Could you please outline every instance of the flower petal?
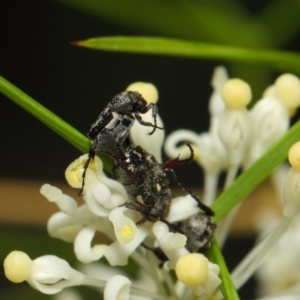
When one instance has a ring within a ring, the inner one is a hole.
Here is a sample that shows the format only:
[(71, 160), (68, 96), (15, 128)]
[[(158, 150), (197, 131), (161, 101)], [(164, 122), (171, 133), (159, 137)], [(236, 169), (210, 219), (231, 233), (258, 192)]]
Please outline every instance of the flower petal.
[(119, 207), (113, 210), (112, 210), (109, 216), (109, 220), (113, 223), (114, 227), (115, 234), (117, 238), (118, 241), (122, 244), (126, 244), (132, 241), (135, 237), (137, 233), (137, 227), (135, 223), (129, 218), (124, 215), (124, 212), (128, 209), (124, 207)]
[(93, 261), (99, 260), (104, 254), (108, 247), (107, 245), (99, 245), (91, 246), (92, 240), (95, 234), (96, 230), (90, 227), (84, 227), (78, 234), (75, 240), (74, 245), (74, 251), (78, 260), (84, 263), (89, 263)]
[(130, 295), (129, 293), (130, 293), (131, 282), (127, 277), (119, 275), (115, 275), (117, 276), (114, 276), (108, 281), (104, 290), (104, 300), (128, 300)]
[(45, 184), (40, 188), (40, 193), (48, 199), (48, 201), (56, 203), (60, 210), (65, 213), (69, 215), (73, 215), (75, 212), (77, 208), (77, 202), (71, 197), (67, 195), (62, 193), (62, 192), (59, 188), (52, 186), (49, 184)]

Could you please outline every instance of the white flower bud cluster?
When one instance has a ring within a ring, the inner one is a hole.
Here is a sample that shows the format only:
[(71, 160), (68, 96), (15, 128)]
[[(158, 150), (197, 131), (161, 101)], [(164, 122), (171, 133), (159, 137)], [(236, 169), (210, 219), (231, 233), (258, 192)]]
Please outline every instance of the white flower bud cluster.
[[(209, 262), (203, 255), (199, 254), (202, 263), (183, 269), (177, 266), (183, 256), (188, 258), (190, 254), (185, 247), (187, 237), (183, 234), (170, 232), (168, 227), (165, 223), (158, 221), (153, 224), (149, 222), (137, 227), (135, 222), (140, 219), (139, 213), (118, 205), (127, 201), (127, 195), (122, 185), (114, 180), (107, 178), (102, 169), (102, 162), (96, 157), (87, 170), (83, 194), (84, 204), (78, 206), (76, 201), (56, 187), (46, 184), (41, 187), (41, 193), (51, 202), (56, 204), (60, 210), (51, 217), (48, 222), (48, 231), (51, 236), (74, 244), (74, 251), (78, 260), (83, 263), (90, 263), (105, 257), (111, 266), (123, 266), (127, 264), (130, 255), (139, 262), (140, 258), (137, 249), (145, 239), (152, 244), (157, 244), (163, 251), (169, 260), (166, 268), (175, 269), (179, 280), (187, 286), (191, 286), (194, 293), (202, 299), (206, 299), (220, 286), (219, 267)], [(46, 294), (55, 294), (67, 287), (79, 285), (90, 285), (104, 288), (104, 299), (129, 299), (129, 295), (142, 295), (149, 299), (164, 299), (157, 292), (157, 290), (147, 291), (132, 288), (130, 280), (122, 275), (116, 274), (107, 281), (101, 279), (88, 276), (71, 268), (67, 262), (55, 256), (48, 255), (32, 260), (24, 252), (14, 251), (6, 258), (4, 266), (7, 278), (16, 283), (26, 280), (32, 287)], [(170, 210), (169, 221), (178, 222), (198, 213), (200, 209), (195, 206), (195, 200), (189, 195), (182, 197), (175, 198)], [(81, 188), (82, 168), (88, 155), (84, 155), (69, 165), (66, 171), (66, 178), (70, 185), (77, 188)], [(189, 276), (194, 272), (201, 275), (201, 280), (196, 281), (192, 284), (181, 278)], [(97, 232), (106, 236), (108, 242), (101, 244), (92, 243)], [(146, 270), (150, 269), (146, 262), (141, 263)]]
[(290, 114), (296, 110), (300, 104), (300, 82), (298, 78), (291, 74), (283, 74), (275, 81), (274, 86), (269, 87), (260, 101), (250, 110), (245, 109), (251, 99), (251, 90), (249, 85), (240, 79), (229, 79), (224, 67), (219, 67), (215, 69), (212, 81), (212, 85), (214, 89), (212, 96), (209, 102), (209, 109), (211, 116), (211, 124), (208, 132), (200, 134), (187, 130), (177, 130), (167, 137), (165, 144), (165, 150), (168, 156), (173, 157), (179, 154), (185, 156), (186, 147), (182, 147), (182, 142), (190, 142), (195, 152), (195, 159), (203, 169), (205, 171), (204, 202), (209, 204), (214, 200), (217, 181), (217, 177), (222, 170), (228, 171), (225, 187), (231, 183), (236, 175), (237, 169), (242, 166), (246, 168), (255, 162), (265, 152), (287, 131), (290, 121)]
[[(84, 263), (88, 263), (98, 260), (104, 256), (111, 265), (126, 265), (129, 257), (146, 237), (149, 225), (145, 224), (139, 227), (134, 224), (139, 217), (138, 213), (121, 206), (127, 201), (128, 197), (124, 187), (118, 182), (109, 178), (104, 174), (101, 160), (96, 156), (94, 160), (90, 165), (86, 172), (85, 183), (83, 194), (84, 204), (78, 207), (74, 199), (62, 193), (59, 189), (48, 184), (42, 185), (41, 192), (50, 202), (55, 202), (61, 211), (53, 215), (48, 222), (48, 231), (50, 235), (68, 242), (74, 243), (74, 251), (78, 260)], [(67, 180), (72, 187), (80, 188), (82, 183), (82, 168), (88, 155), (84, 155), (69, 165), (66, 171), (66, 176)], [(97, 231), (101, 233), (111, 240), (111, 244), (91, 244)]]
[[(71, 268), (67, 262), (55, 256), (45, 256), (32, 260), (24, 253), (7, 257), (5, 269), (8, 278), (15, 282), (20, 282), (25, 280), (33, 287), (44, 293), (53, 294), (57, 293), (68, 287), (79, 285), (90, 285), (104, 288), (104, 299), (141, 299), (166, 299), (164, 284), (168, 285), (175, 295), (175, 282), (171, 283), (169, 269), (176, 270), (178, 281), (200, 299), (206, 299), (216, 291), (221, 282), (218, 276), (220, 270), (218, 266), (211, 263), (201, 253), (196, 256), (201, 262), (196, 264), (191, 263), (189, 268), (177, 267), (183, 256), (190, 262), (194, 256), (186, 248), (187, 237), (179, 232), (170, 232), (169, 226), (165, 223), (158, 221), (154, 223), (146, 222), (139, 226), (135, 223), (141, 219), (140, 213), (121, 206), (130, 200), (124, 187), (117, 181), (109, 178), (104, 174), (102, 161), (96, 156), (90, 163), (85, 174), (85, 185), (82, 193), (84, 204), (78, 205), (76, 200), (65, 194), (58, 188), (47, 184), (42, 185), (40, 192), (49, 201), (56, 204), (60, 211), (50, 217), (47, 227), (50, 236), (73, 244), (76, 257), (81, 263), (88, 264), (104, 259), (112, 266), (127, 266), (129, 257), (142, 267), (143, 276), (149, 277), (147, 287), (135, 288), (130, 285), (139, 286), (138, 282), (129, 279), (115, 269), (109, 278), (87, 276), (82, 273)], [(157, 130), (149, 136), (147, 127), (135, 122), (130, 134), (132, 142), (138, 144), (161, 161), (161, 149), (164, 138), (164, 130)], [(200, 212), (192, 196), (188, 196), (173, 198), (169, 213), (165, 221), (172, 223), (180, 222)], [(89, 155), (82, 155), (66, 169), (65, 176), (71, 187), (81, 189), (82, 181), (83, 168)], [(155, 87), (151, 84), (139, 82), (129, 86), (126, 90), (139, 91), (147, 101), (154, 103), (158, 101), (158, 93)], [(154, 254), (158, 246), (168, 259), (161, 271), (158, 267), (161, 261)], [(143, 115), (143, 120), (153, 122), (151, 111)], [(184, 278), (194, 276), (199, 275), (201, 280), (195, 278), (192, 284)], [(143, 242), (153, 248), (153, 252), (140, 247)], [(163, 127), (161, 119), (157, 115), (157, 125)], [(94, 237), (100, 233), (105, 238), (101, 240)], [(163, 279), (166, 275), (165, 283)]]
[[(70, 286), (85, 285), (103, 288), (105, 299), (165, 299), (170, 298), (165, 291), (165, 285), (175, 299), (183, 298), (192, 299), (191, 294), (201, 300), (209, 299), (218, 288), (221, 282), (218, 276), (220, 271), (220, 267), (212, 263), (202, 254), (189, 252), (186, 247), (188, 238), (179, 230), (172, 232), (170, 224), (181, 222), (201, 212), (191, 195), (174, 198), (165, 221), (146, 222), (139, 226), (135, 223), (141, 219), (140, 213), (122, 206), (130, 200), (124, 186), (104, 174), (102, 161), (96, 156), (91, 162), (86, 170), (83, 196), (84, 204), (78, 205), (77, 201), (56, 187), (46, 184), (41, 187), (41, 194), (51, 202), (56, 204), (60, 211), (54, 214), (48, 221), (47, 229), (51, 236), (73, 244), (76, 257), (81, 263), (88, 264), (105, 258), (111, 267), (127, 265), (129, 257), (141, 266), (142, 275), (150, 282), (145, 288), (126, 277), (115, 268), (110, 277), (105, 280), (86, 275), (74, 269), (65, 261), (55, 256), (48, 255), (32, 260), (23, 252), (15, 251), (8, 255), (4, 263), (5, 273), (8, 279), (16, 283), (26, 281), (34, 288), (46, 294), (55, 294)], [(214, 90), (209, 105), (211, 120), (208, 132), (198, 134), (188, 130), (177, 130), (166, 139), (165, 150), (172, 159), (180, 154), (182, 158), (188, 157), (190, 152), (183, 142), (189, 142), (193, 147), (195, 154), (194, 158), (205, 170), (205, 185), (204, 202), (209, 205), (215, 198), (219, 176), (222, 171), (226, 171), (225, 189), (231, 184), (240, 168), (248, 168), (284, 134), (289, 126), (289, 117), (300, 106), (300, 81), (296, 76), (289, 74), (281, 75), (266, 91), (262, 99), (249, 111), (246, 107), (252, 98), (250, 85), (239, 79), (229, 79), (225, 68), (219, 66), (215, 71), (212, 82)], [(292, 167), (289, 173), (284, 193), (283, 218), (276, 227), (271, 230), (236, 269), (233, 273), (233, 280), (238, 288), (263, 260), (269, 250), (283, 233), (300, 210), (300, 190), (299, 143), (290, 149), (289, 158)], [(164, 138), (164, 130), (157, 130), (151, 135), (147, 135), (149, 128), (135, 122), (130, 132), (130, 138), (133, 144), (139, 145), (161, 162), (161, 149)], [(80, 189), (82, 184), (83, 167), (89, 155), (83, 155), (72, 163), (67, 169), (65, 175), (68, 182), (72, 187)], [(138, 91), (149, 102), (156, 103), (158, 99), (157, 89), (150, 83), (137, 82), (127, 87), (128, 91)], [(216, 232), (216, 237), (221, 245), (226, 237), (235, 212), (234, 211)], [(153, 122), (152, 110), (142, 115), (145, 122)], [(175, 271), (177, 282), (173, 280), (168, 272), (170, 269)], [(161, 118), (157, 115), (157, 126), (164, 127)], [(101, 241), (95, 239), (95, 235), (100, 233), (104, 237)], [(166, 259), (159, 257), (156, 251), (162, 252)], [(157, 268), (160, 261), (163, 269)], [(142, 249), (141, 244), (148, 250)]]
[(290, 116), (293, 111), (293, 114), (300, 105), (300, 80), (295, 76), (291, 74), (284, 74), (278, 77), (273, 86), (269, 87), (265, 92), (262, 99), (258, 101), (250, 111), (251, 127), (252, 128), (251, 141), (244, 163), (244, 167), (246, 168), (250, 166), (259, 158), (276, 142), (282, 137), (289, 127), (290, 123)]
[[(200, 134), (187, 130), (177, 130), (167, 137), (165, 144), (165, 150), (168, 156), (173, 157), (179, 155), (184, 155), (182, 143), (187, 142), (191, 144), (195, 152), (195, 159), (204, 171), (204, 193), (203, 200), (208, 206), (212, 203), (216, 196), (219, 176), (222, 170), (227, 172), (224, 188), (228, 187), (234, 180), (240, 168), (248, 168), (259, 158), (276, 142), (284, 135), (290, 125), (290, 116), (300, 105), (300, 80), (292, 74), (284, 74), (277, 78), (273, 86), (269, 87), (261, 99), (249, 111), (246, 107), (251, 99), (251, 88), (247, 83), (239, 79), (228, 79), (226, 71), (222, 66), (215, 69), (212, 84), (214, 90), (209, 103), (209, 109), (211, 116), (210, 131)], [(221, 246), (225, 240), (238, 207), (235, 208), (220, 224), (216, 231), (216, 238)]]

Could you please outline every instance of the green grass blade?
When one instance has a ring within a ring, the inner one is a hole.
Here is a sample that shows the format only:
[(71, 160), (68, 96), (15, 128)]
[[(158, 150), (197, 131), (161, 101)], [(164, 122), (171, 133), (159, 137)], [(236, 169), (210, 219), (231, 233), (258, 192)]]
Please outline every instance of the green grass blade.
[(285, 135), (250, 168), (239, 176), (216, 200), (211, 207), (216, 213), (214, 219), (217, 222), (225, 216), (237, 203), (245, 198), (252, 191), (265, 179), (271, 174), (274, 169), (286, 159), (289, 148), (296, 142), (300, 141), (300, 121), (298, 121)]
[[(62, 137), (76, 148), (83, 152), (88, 152), (90, 147), (90, 143), (89, 139), (73, 127), (64, 121), (52, 112), (36, 101), (5, 79), (0, 76), (0, 92), (7, 96), (10, 99), (25, 110), (31, 114)], [(107, 157), (101, 154), (101, 159), (103, 160), (104, 168), (109, 171), (111, 171), (112, 165), (112, 161)]]
[(213, 239), (211, 248), (209, 249), (207, 253), (208, 259), (212, 262), (220, 266), (220, 272), (219, 276), (222, 281), (220, 287), (220, 289), (224, 297), (224, 299), (233, 300), (238, 300), (240, 299), (236, 290), (233, 283), (223, 256), (221, 251), (215, 239)]
[(299, 53), (270, 50), (249, 49), (236, 47), (196, 42), (164, 38), (138, 37), (101, 37), (99, 38), (93, 38), (82, 41), (72, 42), (73, 45), (85, 47), (97, 50), (117, 52), (124, 52), (146, 54), (183, 57), (190, 58), (217, 60), (223, 60), (248, 64), (255, 64), (269, 67), (276, 70), (287, 71), (298, 73), (300, 73), (300, 57)]

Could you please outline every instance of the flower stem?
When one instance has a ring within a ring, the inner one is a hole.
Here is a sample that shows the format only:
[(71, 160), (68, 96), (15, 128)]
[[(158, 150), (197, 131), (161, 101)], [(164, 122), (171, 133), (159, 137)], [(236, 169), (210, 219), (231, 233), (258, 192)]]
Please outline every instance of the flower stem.
[(224, 299), (236, 300), (240, 299), (232, 281), (225, 262), (221, 251), (215, 239), (212, 240), (212, 245), (210, 249), (207, 254), (208, 254), (208, 256), (209, 260), (219, 265), (220, 269), (220, 277), (222, 281), (221, 284), (220, 288), (223, 295)]

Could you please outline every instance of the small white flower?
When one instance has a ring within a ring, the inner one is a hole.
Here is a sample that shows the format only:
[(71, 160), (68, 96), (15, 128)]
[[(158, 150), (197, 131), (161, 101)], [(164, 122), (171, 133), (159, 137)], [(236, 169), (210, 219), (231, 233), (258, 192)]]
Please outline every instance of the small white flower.
[(173, 158), (178, 156), (181, 158), (185, 158), (189, 157), (190, 153), (190, 152), (187, 146), (181, 145), (182, 143), (186, 142), (190, 143), (194, 151), (195, 158), (199, 156), (198, 149), (197, 144), (198, 146), (198, 143), (199, 135), (196, 133), (190, 130), (181, 129), (171, 133), (166, 139), (164, 147), (166, 153), (169, 157)]
[(274, 97), (269, 97), (259, 100), (251, 110), (250, 113), (252, 132), (252, 136), (249, 149), (246, 156), (244, 160), (244, 164), (247, 169), (251, 165), (259, 158), (276, 142), (280, 139), (287, 130), (290, 122), (289, 118), (289, 114), (288, 110), (284, 107), (280, 101)]
[(200, 212), (201, 211), (198, 207), (194, 198), (189, 194), (188, 194), (184, 196), (180, 196), (172, 199), (169, 213), (166, 219), (168, 222), (173, 223), (184, 220)]
[(21, 282), (25, 280), (34, 288), (46, 294), (54, 294), (60, 292), (66, 287), (75, 286), (83, 284), (90, 285), (96, 285), (99, 287), (103, 287), (105, 283), (103, 281), (88, 277), (70, 267), (70, 265), (64, 260), (52, 255), (46, 255), (33, 260), (31, 260), (27, 254), (19, 251), (12, 251), (6, 258), (4, 264), (6, 277), (14, 282)]
[(108, 281), (104, 290), (104, 300), (126, 300), (130, 299), (130, 293), (131, 281), (126, 277), (119, 275), (115, 275), (117, 276), (114, 276)]
[[(224, 85), (222, 89), (222, 97), (226, 106), (220, 117), (218, 132), (219, 137), (223, 144), (227, 152), (227, 159), (228, 165), (225, 183), (223, 187), (227, 188), (233, 182), (235, 178), (246, 153), (251, 137), (251, 127), (249, 115), (246, 106), (250, 101), (252, 96), (250, 86), (245, 82), (239, 79), (229, 79)], [(230, 212), (221, 222), (216, 231), (216, 238), (220, 246), (223, 245), (231, 226), (233, 220), (238, 208), (238, 206)]]
[(276, 80), (274, 85), (268, 88), (265, 92), (262, 99), (257, 102), (251, 110), (250, 113), (252, 132), (251, 142), (244, 163), (245, 168), (247, 168), (259, 158), (276, 142), (281, 138), (288, 129), (290, 124), (290, 113), (300, 106), (300, 82), (298, 78), (291, 74), (283, 74)]
[[(157, 288), (152, 278), (148, 276), (142, 268), (138, 273), (138, 277), (133, 279), (129, 276), (122, 270), (118, 268), (112, 268), (104, 264), (93, 262), (95, 263), (86, 264), (79, 266), (79, 269), (85, 274), (89, 276), (101, 279), (107, 281), (111, 281), (106, 287), (113, 285), (111, 279), (117, 275), (124, 277), (126, 276), (131, 282), (134, 287), (130, 287), (130, 299), (135, 300), (140, 300), (142, 295), (142, 299), (149, 300), (157, 298), (158, 299), (165, 299), (159, 296), (157, 292)], [(102, 290), (96, 289), (100, 292)]]
[(203, 202), (208, 205), (210, 205), (214, 199), (216, 194), (217, 184), (219, 175), (222, 169), (225, 169), (228, 164), (227, 153), (223, 145), (217, 136), (214, 136), (210, 133), (204, 133), (199, 135), (189, 130), (177, 130), (168, 136), (165, 142), (165, 151), (169, 157), (175, 157), (179, 155), (180, 158), (187, 158), (190, 154), (188, 147), (184, 145), (178, 146), (184, 142), (190, 143), (194, 151), (194, 160), (203, 168), (205, 176), (204, 189)]
[(188, 253), (187, 249), (185, 247), (187, 237), (182, 234), (178, 233), (169, 232), (169, 230), (168, 226), (160, 221), (156, 221), (152, 229), (160, 247), (168, 258), (169, 259), (168, 266), (172, 269), (174, 269), (176, 265), (177, 261), (183, 254)]
[(218, 132), (219, 136), (227, 151), (230, 168), (232, 166), (238, 167), (242, 161), (245, 152), (249, 144), (251, 131), (250, 128), (250, 121), (247, 109), (245, 107), (250, 101), (252, 96), (250, 86), (245, 82), (239, 79), (229, 79), (224, 85), (222, 91), (222, 97), (226, 105), (226, 107), (220, 117)]
[(127, 264), (129, 256), (135, 251), (147, 236), (149, 234), (149, 230), (152, 225), (150, 222), (147, 222), (142, 225), (138, 227), (135, 235), (133, 240), (132, 241), (125, 244), (123, 242), (122, 244), (117, 240), (115, 241), (110, 245), (109, 246), (105, 252), (104, 256), (108, 261), (111, 266), (117, 266), (115, 265), (123, 266)]
[[(89, 208), (96, 216), (107, 217), (111, 210), (126, 202), (128, 196), (124, 187), (117, 181), (109, 178), (104, 174), (102, 161), (96, 156), (87, 169), (85, 179), (85, 184), (83, 192), (83, 197)], [(65, 173), (67, 181), (72, 187), (81, 188), (82, 184), (82, 176), (84, 164), (88, 157), (86, 154), (81, 156), (76, 160), (70, 164)]]
[(80, 224), (77, 220), (77, 219), (71, 217), (61, 212), (60, 212), (53, 214), (48, 221), (47, 226), (47, 228), (48, 232), (51, 237), (58, 238), (64, 241), (72, 243), (75, 239), (80, 230), (84, 227), (84, 224)]
[(118, 241), (122, 244), (126, 244), (132, 241), (135, 237), (138, 229), (137, 228), (136, 224), (129, 218), (124, 215), (124, 211), (128, 210), (127, 209), (126, 207), (120, 207), (115, 209), (111, 212), (109, 216), (109, 220), (113, 223), (114, 227), (115, 234), (117, 238)]
[(62, 212), (58, 212), (51, 217), (48, 222), (48, 231), (51, 236), (69, 242), (74, 243), (74, 251), (78, 260), (84, 263), (88, 263), (100, 259), (106, 250), (107, 245), (96, 245), (92, 246), (91, 243), (97, 231), (104, 233), (107, 237), (112, 238), (114, 237), (113, 230), (109, 221), (107, 218), (101, 218), (94, 215), (90, 212), (86, 205), (83, 205), (77, 209), (76, 214), (69, 216)]
[(211, 122), (209, 132), (198, 134), (188, 130), (177, 130), (168, 136), (165, 142), (165, 148), (166, 154), (170, 157), (177, 157), (180, 153), (180, 158), (186, 158), (190, 154), (187, 147), (181, 144), (189, 142), (194, 150), (194, 160), (203, 168), (205, 177), (203, 201), (205, 204), (210, 205), (215, 198), (217, 187), (219, 174), (228, 167), (228, 155), (223, 143), (221, 141), (218, 134), (220, 119), (225, 109), (225, 105), (221, 93), (224, 84), (228, 78), (227, 72), (224, 67), (219, 67), (215, 69), (212, 81), (212, 85), (214, 90), (209, 102), (209, 108), (211, 115)]
[(228, 79), (228, 75), (225, 67), (221, 66), (214, 68), (214, 70), (213, 77), (211, 81), (211, 84), (213, 88), (213, 92), (211, 97), (209, 101), (210, 123), (210, 127), (209, 132), (214, 135), (217, 135), (217, 131), (219, 127), (219, 125), (220, 117), (225, 108), (225, 104), (223, 100), (221, 95), (223, 86)]
[(84, 263), (90, 263), (90, 262), (99, 260), (104, 254), (108, 247), (108, 245), (91, 245), (93, 239), (97, 229), (87, 226), (85, 227), (79, 231), (74, 242), (74, 251), (78, 260)]
[[(151, 135), (148, 134), (152, 128), (143, 125), (135, 121), (130, 131), (130, 138), (133, 144), (141, 146), (147, 152), (152, 155), (156, 158), (158, 162), (162, 162), (161, 151), (165, 135), (164, 129), (156, 129), (154, 133)], [(153, 84), (149, 83), (141, 82), (136, 82), (129, 85), (126, 89), (128, 91), (135, 91), (139, 92), (148, 103), (152, 103), (156, 104), (159, 96), (156, 88)], [(152, 111), (150, 110), (141, 116), (143, 121), (153, 123), (153, 118)], [(163, 124), (162, 120), (158, 114), (157, 116), (157, 126), (163, 128)]]

